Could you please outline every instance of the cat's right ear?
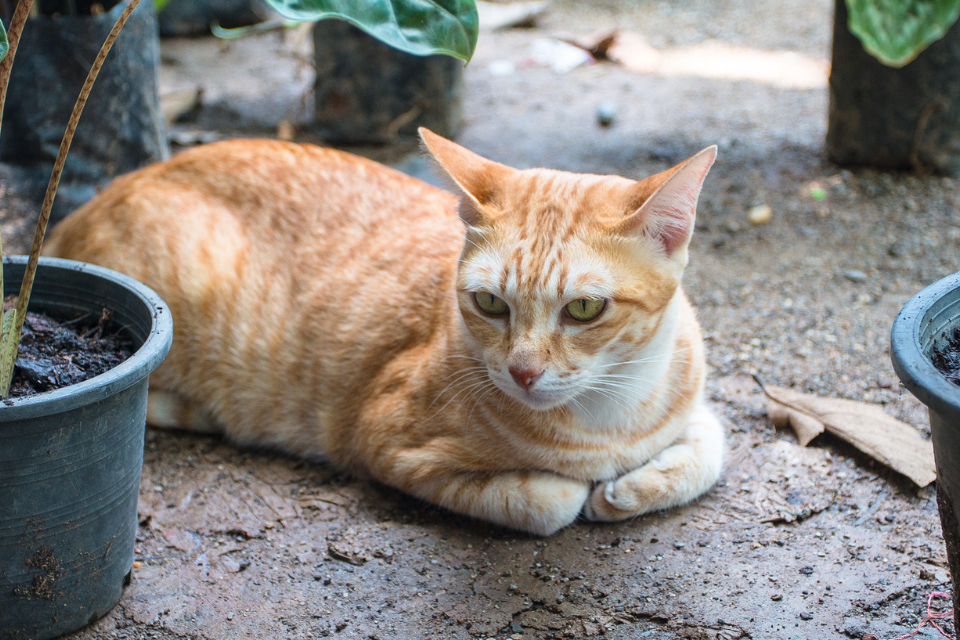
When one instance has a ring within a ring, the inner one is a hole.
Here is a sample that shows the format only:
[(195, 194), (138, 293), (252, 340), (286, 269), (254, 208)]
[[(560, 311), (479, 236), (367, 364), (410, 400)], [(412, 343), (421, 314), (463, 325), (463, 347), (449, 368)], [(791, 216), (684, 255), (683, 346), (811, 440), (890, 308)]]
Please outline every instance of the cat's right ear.
[(511, 168), (484, 158), (420, 126), (418, 130), (426, 149), (464, 194), (460, 200), (459, 215), (468, 226), (479, 226), (490, 220), (491, 212), (498, 208), (498, 197), (504, 181), (515, 171)]

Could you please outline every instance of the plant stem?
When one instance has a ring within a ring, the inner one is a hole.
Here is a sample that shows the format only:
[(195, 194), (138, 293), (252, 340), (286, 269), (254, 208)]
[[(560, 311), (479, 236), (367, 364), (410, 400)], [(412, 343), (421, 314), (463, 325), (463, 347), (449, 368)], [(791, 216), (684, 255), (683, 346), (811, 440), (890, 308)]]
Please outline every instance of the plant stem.
[[(41, 247), (65, 161), (81, 114), (97, 76), (113, 44), (130, 15), (140, 0), (129, 0), (129, 4), (118, 18), (92, 65), (73, 109), (64, 134), (44, 198), (28, 262), (20, 290), (17, 306), (17, 316), (15, 334), (19, 340), (36, 272)], [(32, 0), (21, 0), (21, 4), (26, 1), (32, 4)]]
[(12, 66), (17, 49), (21, 33), (34, 2), (34, 0), (21, 0), (17, 5), (7, 31), (9, 49), (7, 54), (0, 63), (0, 121), (2, 121), (3, 109)]

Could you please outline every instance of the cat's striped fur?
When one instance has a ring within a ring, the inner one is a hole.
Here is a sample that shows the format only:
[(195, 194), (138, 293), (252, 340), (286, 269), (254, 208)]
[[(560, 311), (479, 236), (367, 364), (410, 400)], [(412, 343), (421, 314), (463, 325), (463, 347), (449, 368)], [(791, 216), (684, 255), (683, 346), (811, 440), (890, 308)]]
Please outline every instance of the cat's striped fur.
[[(577, 519), (616, 520), (684, 503), (706, 491), (720, 475), (723, 457), (723, 430), (703, 401), (705, 362), (699, 326), (680, 285), (700, 187), (716, 153), (709, 147), (679, 167), (638, 182), (617, 177), (507, 168), (424, 130), (425, 145), (464, 193), (458, 198), (375, 163), (338, 151), (275, 141), (233, 141), (200, 147), (119, 179), (54, 230), (46, 253), (96, 263), (127, 273), (155, 289), (169, 303), (176, 323), (171, 354), (151, 378), (149, 420), (153, 425), (219, 431), (238, 443), (276, 447), (299, 455), (321, 457), (458, 512), (538, 534), (549, 534)], [(576, 322), (564, 305), (579, 301), (605, 307), (594, 321)], [(507, 303), (507, 313), (491, 316), (479, 308), (476, 292)]]

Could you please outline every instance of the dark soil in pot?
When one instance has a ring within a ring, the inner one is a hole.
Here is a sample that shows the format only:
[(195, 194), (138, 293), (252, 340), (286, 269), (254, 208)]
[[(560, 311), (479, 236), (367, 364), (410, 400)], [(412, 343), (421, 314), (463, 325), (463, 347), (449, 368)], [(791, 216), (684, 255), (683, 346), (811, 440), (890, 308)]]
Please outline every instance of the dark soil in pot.
[(940, 347), (934, 346), (931, 354), (931, 358), (934, 365), (948, 380), (960, 387), (960, 328), (956, 328), (953, 332), (952, 338), (947, 339), (945, 343)]
[(84, 381), (109, 370), (126, 360), (132, 352), (132, 343), (121, 334), (121, 327), (111, 323), (112, 311), (104, 309), (98, 318), (90, 315), (58, 320), (46, 314), (27, 312), (10, 392), (11, 397), (22, 397), (65, 387)]

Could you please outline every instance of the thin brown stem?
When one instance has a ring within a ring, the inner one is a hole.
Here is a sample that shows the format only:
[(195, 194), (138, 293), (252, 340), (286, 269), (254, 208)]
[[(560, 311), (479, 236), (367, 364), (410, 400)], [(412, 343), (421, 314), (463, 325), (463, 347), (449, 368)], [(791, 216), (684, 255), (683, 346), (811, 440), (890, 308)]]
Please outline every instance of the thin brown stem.
[(21, 0), (17, 4), (7, 32), (9, 49), (7, 54), (0, 63), (0, 121), (2, 121), (3, 110), (13, 62), (17, 49), (22, 30), (35, 0)]
[(107, 55), (128, 18), (140, 0), (130, 0), (128, 5), (118, 18), (100, 50), (88, 74), (67, 125), (44, 198), (28, 262), (20, 290), (17, 306), (17, 324), (14, 335), (20, 336), (39, 258), (40, 250), (65, 161), (81, 114), (94, 83)]

